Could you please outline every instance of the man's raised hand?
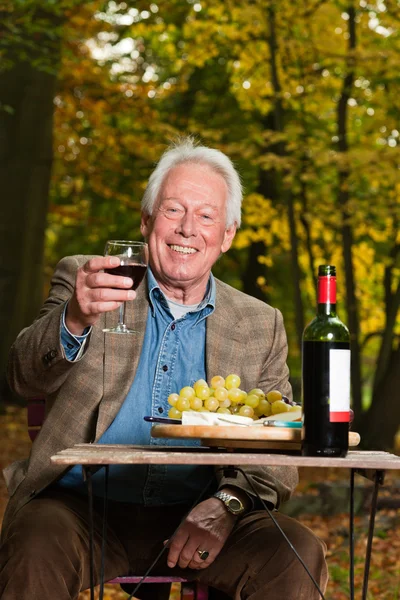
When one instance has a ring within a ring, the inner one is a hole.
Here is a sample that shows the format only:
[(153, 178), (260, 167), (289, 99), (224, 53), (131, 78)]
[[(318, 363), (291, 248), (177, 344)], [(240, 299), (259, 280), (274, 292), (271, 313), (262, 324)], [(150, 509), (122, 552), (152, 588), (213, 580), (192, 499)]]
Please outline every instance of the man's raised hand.
[(73, 335), (81, 335), (86, 327), (94, 325), (102, 313), (114, 310), (120, 307), (123, 302), (136, 298), (136, 292), (130, 289), (134, 283), (131, 278), (113, 275), (103, 272), (104, 270), (117, 267), (120, 263), (120, 258), (113, 256), (97, 257), (91, 259), (78, 269), (74, 292), (68, 304), (66, 314), (66, 326)]

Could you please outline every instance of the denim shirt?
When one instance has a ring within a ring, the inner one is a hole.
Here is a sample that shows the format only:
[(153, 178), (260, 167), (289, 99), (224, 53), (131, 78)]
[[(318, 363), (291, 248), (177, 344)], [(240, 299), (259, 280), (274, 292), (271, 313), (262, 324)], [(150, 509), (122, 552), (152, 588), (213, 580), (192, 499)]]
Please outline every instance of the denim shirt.
[[(201, 378), (206, 379), (205, 355), (206, 319), (215, 309), (215, 282), (211, 274), (205, 299), (195, 309), (175, 320), (170, 311), (167, 302), (150, 269), (148, 269), (148, 287), (150, 303), (143, 346), (134, 380), (125, 400), (113, 422), (100, 438), (98, 443), (110, 444), (169, 445), (199, 445), (199, 441), (151, 438), (151, 424), (143, 420), (144, 415), (166, 416), (170, 407), (167, 401), (169, 395)], [(193, 502), (213, 476), (213, 467), (190, 465), (111, 465), (109, 472), (109, 499), (147, 505), (166, 505)], [(57, 485), (85, 492), (80, 466), (75, 466), (64, 475)], [(86, 336), (71, 336), (65, 331), (60, 334), (67, 358), (73, 360)], [(103, 496), (104, 468), (92, 477), (94, 494)], [(74, 351), (63, 342), (68, 339), (68, 345), (74, 345)]]

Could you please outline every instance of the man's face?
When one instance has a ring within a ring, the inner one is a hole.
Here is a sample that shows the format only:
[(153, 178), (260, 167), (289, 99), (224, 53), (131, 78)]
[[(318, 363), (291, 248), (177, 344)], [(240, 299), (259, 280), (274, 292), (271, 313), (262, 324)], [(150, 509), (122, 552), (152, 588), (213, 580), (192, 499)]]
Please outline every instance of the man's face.
[(148, 241), (150, 253), (150, 264), (154, 274), (163, 288), (170, 289), (200, 289), (207, 284), (211, 268), (221, 253), (226, 252), (229, 248), (236, 231), (236, 225), (226, 229), (226, 200), (228, 191), (225, 181), (221, 175), (212, 170), (208, 165), (190, 164), (177, 165), (167, 176), (152, 215), (142, 215), (141, 231)]

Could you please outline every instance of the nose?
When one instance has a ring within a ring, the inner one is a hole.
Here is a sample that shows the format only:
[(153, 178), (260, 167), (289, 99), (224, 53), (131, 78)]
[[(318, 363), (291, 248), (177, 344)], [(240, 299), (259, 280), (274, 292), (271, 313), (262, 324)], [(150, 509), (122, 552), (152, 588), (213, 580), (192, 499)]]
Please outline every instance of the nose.
[(195, 217), (190, 211), (186, 211), (180, 220), (177, 228), (179, 233), (184, 236), (188, 238), (197, 234), (197, 230)]

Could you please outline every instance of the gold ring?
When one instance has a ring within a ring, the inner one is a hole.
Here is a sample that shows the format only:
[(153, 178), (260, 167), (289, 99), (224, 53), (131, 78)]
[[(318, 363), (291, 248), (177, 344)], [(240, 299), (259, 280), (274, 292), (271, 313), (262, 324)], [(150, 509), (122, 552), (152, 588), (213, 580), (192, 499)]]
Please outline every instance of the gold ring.
[(209, 552), (205, 550), (197, 550), (198, 553), (201, 560), (206, 560), (208, 558), (209, 554)]

